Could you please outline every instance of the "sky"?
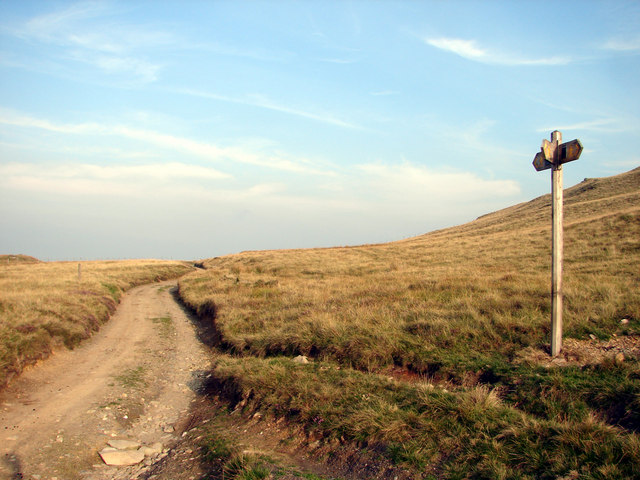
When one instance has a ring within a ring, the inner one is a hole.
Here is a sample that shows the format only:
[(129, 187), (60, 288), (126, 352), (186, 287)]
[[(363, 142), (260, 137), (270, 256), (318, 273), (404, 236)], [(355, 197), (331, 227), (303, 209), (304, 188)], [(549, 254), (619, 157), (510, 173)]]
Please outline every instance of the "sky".
[(636, 1), (215, 1), (0, 1), (0, 253), (29, 254), (46, 261), (139, 258), (201, 259), (249, 250), (342, 246), (394, 241), (470, 221), (479, 216), (550, 192), (550, 171), (535, 172), (532, 159), (553, 130), (561, 130), (564, 142), (578, 137), (585, 147), (579, 160), (563, 166), (565, 188), (588, 178), (619, 174), (640, 166), (640, 2)]

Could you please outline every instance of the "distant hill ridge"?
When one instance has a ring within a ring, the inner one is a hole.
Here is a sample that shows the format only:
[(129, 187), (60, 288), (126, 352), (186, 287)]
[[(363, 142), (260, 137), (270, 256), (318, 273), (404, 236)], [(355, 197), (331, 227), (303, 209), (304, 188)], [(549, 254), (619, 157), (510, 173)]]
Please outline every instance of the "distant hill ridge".
[[(633, 212), (640, 209), (640, 166), (628, 172), (609, 177), (595, 178), (586, 178), (583, 182), (564, 190), (564, 222), (566, 226), (607, 216)], [(546, 194), (535, 199), (480, 216), (474, 221), (461, 225), (439, 230), (405, 240), (409, 242), (428, 237), (458, 233), (473, 234), (486, 234), (517, 230), (527, 230), (550, 226), (551, 194)]]
[(38, 263), (41, 261), (34, 257), (26, 255), (18, 254), (12, 255), (14, 254), (6, 254), (4, 255), (0, 255), (0, 263)]

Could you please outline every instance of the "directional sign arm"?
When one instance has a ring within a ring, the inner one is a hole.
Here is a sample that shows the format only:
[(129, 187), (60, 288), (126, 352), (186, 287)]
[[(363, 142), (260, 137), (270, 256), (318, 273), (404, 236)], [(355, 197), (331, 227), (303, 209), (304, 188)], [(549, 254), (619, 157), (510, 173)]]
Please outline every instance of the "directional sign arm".
[(551, 141), (543, 139), (540, 151), (535, 156), (533, 163), (534, 168), (538, 171), (545, 170), (551, 168), (559, 168), (562, 164), (576, 160), (580, 157), (583, 147), (579, 139), (575, 139), (565, 143), (560, 144), (562, 137), (560, 131), (553, 131), (551, 137)]
[(550, 141), (544, 139), (541, 147), (541, 151), (544, 155), (546, 161), (550, 162), (552, 164), (556, 163), (556, 158), (558, 147), (558, 140)]
[(575, 139), (565, 143), (559, 146), (559, 156), (558, 160), (560, 164), (561, 164), (576, 160), (580, 157), (583, 147), (579, 139)]
[(541, 148), (541, 151), (536, 154), (533, 163), (533, 165), (536, 170), (536, 171), (540, 171), (548, 169), (552, 167), (552, 164), (546, 160), (545, 155)]

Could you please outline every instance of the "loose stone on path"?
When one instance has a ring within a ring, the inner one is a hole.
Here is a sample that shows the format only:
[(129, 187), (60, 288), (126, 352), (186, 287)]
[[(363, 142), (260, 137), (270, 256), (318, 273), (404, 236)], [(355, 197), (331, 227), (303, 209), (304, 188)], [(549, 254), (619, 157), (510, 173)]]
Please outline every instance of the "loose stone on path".
[(109, 446), (119, 450), (126, 450), (137, 449), (142, 445), (138, 442), (127, 440), (123, 440), (115, 439), (109, 441), (108, 444)]
[(106, 447), (101, 451), (99, 452), (100, 456), (107, 465), (116, 466), (126, 466), (138, 464), (144, 460), (145, 456), (141, 450), (119, 450), (112, 447)]
[(143, 461), (146, 457), (150, 457), (161, 454), (163, 450), (163, 443), (157, 442), (150, 446), (142, 446), (140, 442), (121, 439), (109, 440), (108, 446), (98, 452), (105, 464), (112, 466), (126, 466), (135, 465)]

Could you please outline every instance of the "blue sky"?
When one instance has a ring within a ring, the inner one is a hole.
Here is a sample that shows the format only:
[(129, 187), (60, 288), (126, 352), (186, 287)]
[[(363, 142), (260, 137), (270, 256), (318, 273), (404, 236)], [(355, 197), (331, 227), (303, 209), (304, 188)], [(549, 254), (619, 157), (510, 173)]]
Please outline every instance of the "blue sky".
[(480, 215), (550, 192), (550, 171), (536, 172), (531, 163), (542, 142), (555, 129), (561, 130), (565, 141), (578, 137), (585, 147), (581, 158), (563, 168), (567, 188), (587, 177), (610, 176), (640, 166), (640, 2), (393, 1), (149, 2), (130, 1), (38, 2), (4, 0), (0, 2), (0, 216), (0, 253), (26, 253), (43, 259), (154, 258), (198, 259), (246, 250), (349, 245), (391, 241), (470, 221)]

